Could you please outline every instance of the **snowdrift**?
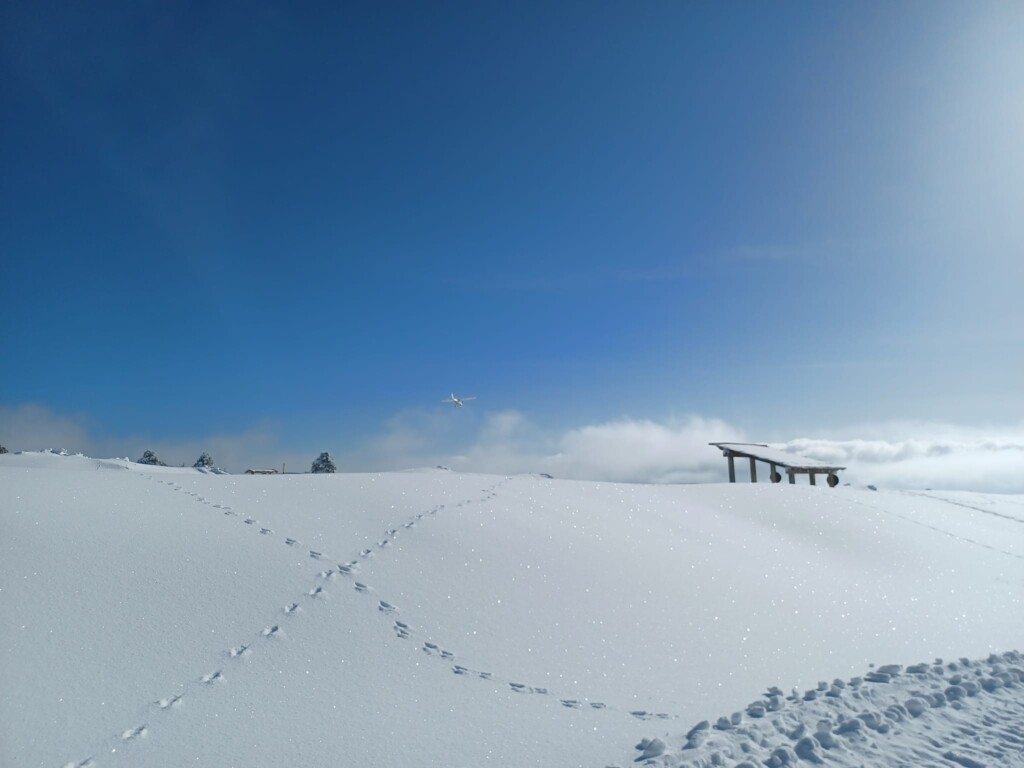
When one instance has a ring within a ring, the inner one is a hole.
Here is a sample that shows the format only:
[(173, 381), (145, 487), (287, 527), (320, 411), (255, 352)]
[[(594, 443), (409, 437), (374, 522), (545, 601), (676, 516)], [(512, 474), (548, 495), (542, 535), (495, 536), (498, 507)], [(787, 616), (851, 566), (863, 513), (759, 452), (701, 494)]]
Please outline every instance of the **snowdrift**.
[[(606, 766), (648, 761), (660, 765), (755, 765), (818, 760), (837, 765), (1013, 765), (1023, 743), (999, 724), (1021, 713), (1020, 657), (1024, 579), (1024, 497), (774, 485), (646, 486), (462, 474), (434, 469), (380, 474), (234, 476), (52, 454), (0, 455), (0, 600), (3, 692), (0, 696), (0, 763), (21, 766), (145, 766), (496, 765)], [(981, 747), (963, 735), (973, 711), (990, 725), (974, 727)]]

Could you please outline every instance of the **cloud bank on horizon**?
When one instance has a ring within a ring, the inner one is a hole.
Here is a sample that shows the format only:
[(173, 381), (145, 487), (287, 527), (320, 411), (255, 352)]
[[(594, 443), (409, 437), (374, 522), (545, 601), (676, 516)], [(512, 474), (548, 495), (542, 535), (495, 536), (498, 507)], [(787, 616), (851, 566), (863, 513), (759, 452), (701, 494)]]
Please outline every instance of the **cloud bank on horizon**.
[[(438, 414), (409, 411), (394, 416), (381, 432), (346, 446), (328, 446), (342, 471), (384, 471), (440, 465), (461, 471), (502, 474), (542, 472), (566, 479), (646, 483), (694, 483), (723, 482), (726, 478), (725, 461), (709, 443), (721, 441), (750, 442), (758, 437), (720, 419), (690, 416), (659, 421), (626, 417), (560, 430), (544, 429), (517, 410), (485, 413), (473, 434), (452, 438)], [(789, 452), (846, 466), (841, 481), (893, 488), (926, 488), (1011, 493), (1024, 493), (1024, 423), (988, 430), (937, 423), (893, 422), (840, 429), (834, 437), (804, 437), (771, 443)], [(100, 437), (85, 417), (57, 413), (43, 406), (32, 404), (0, 408), (0, 442), (10, 450), (64, 449), (102, 458), (126, 455), (133, 460), (150, 448), (168, 463), (190, 465), (203, 451), (209, 451), (220, 465), (235, 473), (251, 466), (280, 467), (303, 471), (322, 448), (316, 444), (303, 449), (285, 442), (271, 426), (256, 426), (237, 434), (213, 434), (175, 441), (141, 435)]]

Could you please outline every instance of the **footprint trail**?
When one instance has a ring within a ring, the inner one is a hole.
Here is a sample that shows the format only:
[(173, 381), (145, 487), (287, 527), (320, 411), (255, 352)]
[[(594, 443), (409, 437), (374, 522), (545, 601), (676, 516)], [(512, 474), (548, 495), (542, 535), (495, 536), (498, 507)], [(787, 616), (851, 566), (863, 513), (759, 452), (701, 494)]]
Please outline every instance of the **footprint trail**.
[[(454, 663), (456, 653), (437, 643), (426, 640), (419, 647), (421, 652), (447, 665), (452, 673), (463, 678), (478, 680), (491, 685), (504, 684), (509, 690), (519, 694), (546, 696), (552, 695), (548, 688), (503, 679), (489, 671)], [(217, 669), (179, 686), (179, 692), (153, 702), (152, 706), (167, 715), (180, 707), (191, 692), (198, 695), (202, 689), (209, 691), (226, 682), (224, 670)], [(65, 763), (68, 768), (99, 768), (95, 755), (104, 753), (112, 742), (127, 744), (143, 740), (152, 726), (148, 721), (111, 735), (83, 761)], [(392, 550), (391, 545), (402, 531), (412, 531), (419, 522), (436, 515), (446, 508), (446, 504), (437, 504), (401, 523), (386, 529), (376, 546), (378, 551)], [(636, 710), (626, 710), (578, 696), (567, 696), (558, 700), (566, 708), (603, 710), (624, 713), (643, 719), (654, 718), (668, 719), (670, 715)], [(365, 548), (359, 551), (356, 559), (319, 572), (313, 578), (325, 581), (335, 577), (351, 577), (358, 573), (360, 562), (369, 563), (375, 554), (372, 549)], [(235, 660), (252, 656), (256, 650), (251, 641), (232, 646), (223, 652), (226, 657)], [(397, 639), (412, 640), (415, 632), (409, 623), (393, 619), (392, 628)], [(239, 514), (227, 505), (215, 504), (195, 492), (185, 492), (198, 502), (222, 511), (224, 515), (240, 518)], [(257, 634), (264, 641), (286, 639), (280, 624), (270, 624)], [(321, 584), (315, 583), (302, 597), (324, 605), (327, 592)], [(400, 611), (395, 604), (379, 598), (376, 603), (377, 615), (392, 617)], [(510, 479), (506, 478), (489, 489), (485, 489), (483, 498), (460, 501), (454, 507), (488, 501), (495, 496), (495, 489)], [(243, 517), (242, 523), (262, 535), (274, 535), (273, 529), (259, 526), (259, 521), (251, 517)], [(291, 622), (302, 610), (300, 602), (296, 600), (281, 609)], [(365, 582), (353, 581), (352, 586), (357, 593), (370, 594), (374, 590)], [(329, 559), (328, 555), (319, 550), (308, 549), (308, 554), (311, 560)], [(156, 480), (179, 493), (183, 487), (169, 481)], [(297, 538), (283, 537), (285, 546), (294, 547), (300, 544)]]

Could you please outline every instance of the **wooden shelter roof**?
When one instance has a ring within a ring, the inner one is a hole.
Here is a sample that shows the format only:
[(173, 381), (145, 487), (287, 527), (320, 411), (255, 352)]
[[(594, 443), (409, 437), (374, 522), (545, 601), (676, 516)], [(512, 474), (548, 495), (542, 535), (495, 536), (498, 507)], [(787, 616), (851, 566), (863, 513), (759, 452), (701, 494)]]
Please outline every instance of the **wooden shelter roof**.
[(808, 458), (799, 456), (762, 444), (740, 443), (710, 443), (710, 445), (720, 448), (726, 456), (730, 453), (738, 457), (747, 457), (762, 461), (796, 471), (805, 471), (832, 472), (846, 469), (846, 467), (831, 464)]

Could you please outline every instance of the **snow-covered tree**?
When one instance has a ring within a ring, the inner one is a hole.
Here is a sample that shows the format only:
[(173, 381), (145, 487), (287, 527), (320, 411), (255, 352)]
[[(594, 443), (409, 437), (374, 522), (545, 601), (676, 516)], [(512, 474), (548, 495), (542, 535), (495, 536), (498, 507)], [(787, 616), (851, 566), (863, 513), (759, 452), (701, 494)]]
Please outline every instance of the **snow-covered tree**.
[(211, 469), (215, 467), (214, 461), (208, 452), (203, 452), (193, 466), (198, 469)]
[(150, 450), (146, 450), (140, 458), (135, 462), (144, 465), (163, 466), (167, 466), (164, 462), (159, 459), (154, 452)]
[(314, 473), (336, 473), (336, 465), (328, 452), (322, 452), (312, 465), (311, 472)]
[(8, 448), (7, 450), (4, 446), (0, 445), (0, 454), (4, 454), (8, 453)]

